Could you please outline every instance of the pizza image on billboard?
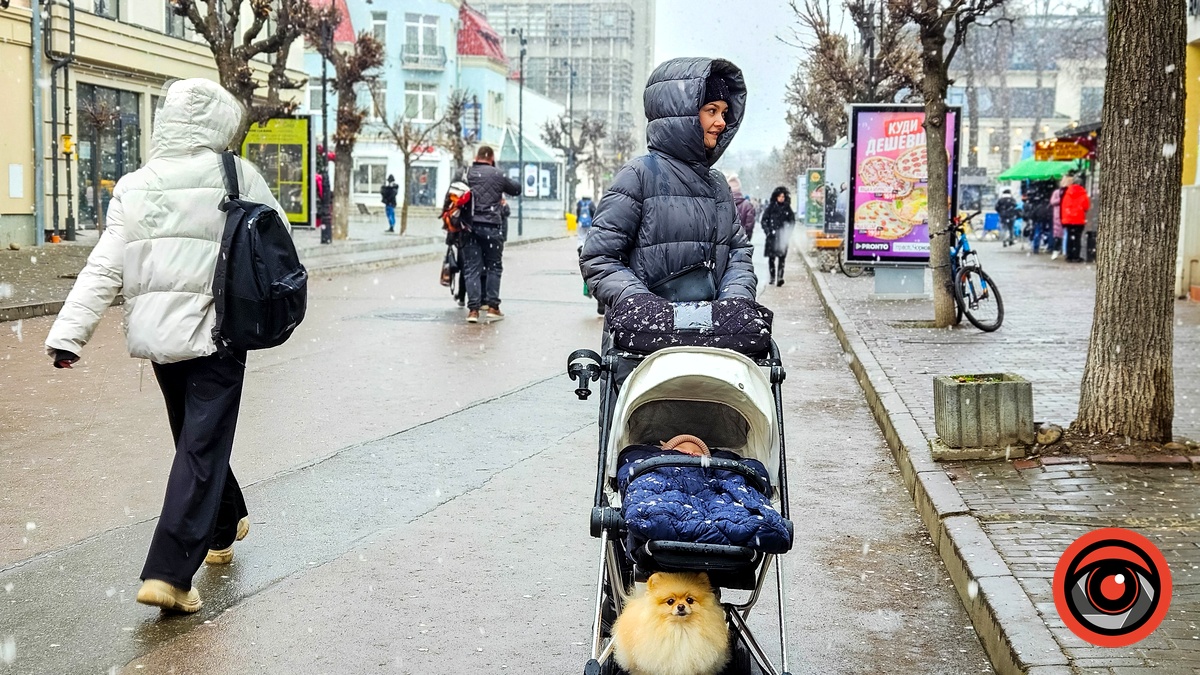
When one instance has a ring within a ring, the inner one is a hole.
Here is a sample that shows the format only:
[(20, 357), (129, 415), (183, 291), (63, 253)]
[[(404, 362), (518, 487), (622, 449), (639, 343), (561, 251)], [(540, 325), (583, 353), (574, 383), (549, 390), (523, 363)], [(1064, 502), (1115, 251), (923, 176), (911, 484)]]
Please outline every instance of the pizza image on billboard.
[[(847, 259), (871, 264), (924, 265), (928, 263), (931, 226), (928, 222), (929, 207), (928, 160), (923, 105), (855, 105), (851, 107), (850, 146), (852, 163), (848, 213), (851, 221), (847, 230)], [(957, 159), (959, 110), (951, 107), (947, 112), (945, 128), (948, 159), (947, 185), (951, 214), (956, 208)]]
[(914, 223), (903, 221), (897, 212), (893, 201), (880, 199), (868, 202), (858, 207), (855, 212), (855, 227), (868, 233), (874, 238), (892, 241), (899, 239), (911, 233), (914, 228)]
[(927, 182), (928, 169), (927, 148), (923, 144), (907, 151), (896, 160), (895, 174), (902, 179), (916, 183), (923, 183)]

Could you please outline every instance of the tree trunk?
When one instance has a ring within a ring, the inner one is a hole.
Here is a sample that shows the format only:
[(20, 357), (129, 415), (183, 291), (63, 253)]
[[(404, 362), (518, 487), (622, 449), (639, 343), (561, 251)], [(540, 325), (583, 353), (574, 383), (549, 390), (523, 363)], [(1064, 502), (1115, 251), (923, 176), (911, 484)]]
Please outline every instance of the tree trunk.
[(1098, 239), (1096, 303), (1075, 428), (1086, 433), (1110, 434), (1157, 442), (1171, 441), (1174, 410), (1173, 385), (1173, 278), (1179, 223), (1181, 185), (1186, 24), (1182, 4), (1176, 0), (1111, 0), (1108, 17), (1108, 62), (1098, 155), (1105, 164), (1100, 180), (1100, 235)]
[(353, 181), (352, 170), (352, 149), (344, 150), (341, 144), (336, 144), (336, 156), (334, 164), (335, 173), (332, 210), (333, 236), (334, 240), (344, 240), (348, 238), (348, 223), (351, 185)]
[(400, 206), (400, 226), (399, 235), (405, 235), (407, 228), (407, 223), (410, 200), (409, 189), (411, 185), (411, 171), (413, 160), (412, 155), (407, 155), (403, 157), (403, 191), (402, 195), (403, 199)]
[(943, 59), (945, 32), (940, 30), (930, 31), (923, 28), (921, 37), (923, 74), (922, 91), (925, 104), (925, 124), (928, 161), (928, 220), (930, 235), (930, 263), (932, 277), (935, 327), (948, 327), (954, 324), (955, 304), (951, 292), (949, 257), (950, 238), (938, 235), (949, 223), (948, 185), (948, 156), (945, 145), (946, 131), (946, 105), (945, 98), (948, 85), (948, 77)]
[(1012, 98), (1007, 76), (1012, 52), (1011, 27), (1005, 26), (999, 29), (998, 37), (997, 60), (999, 92), (999, 105), (1002, 117), (998, 145), (999, 146), (1001, 171), (1007, 170), (1011, 166), (1012, 118)]

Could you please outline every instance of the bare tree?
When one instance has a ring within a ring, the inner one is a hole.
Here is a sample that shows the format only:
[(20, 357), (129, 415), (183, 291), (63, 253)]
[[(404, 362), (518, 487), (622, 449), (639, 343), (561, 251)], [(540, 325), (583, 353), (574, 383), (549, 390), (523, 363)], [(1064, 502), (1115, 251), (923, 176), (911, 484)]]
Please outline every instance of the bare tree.
[(853, 22), (855, 42), (832, 24), (830, 0), (804, 0), (802, 4), (791, 0), (791, 6), (800, 26), (798, 33), (805, 56), (787, 88), (789, 139), (795, 150), (806, 156), (817, 157), (846, 133), (847, 123), (845, 104), (891, 101), (904, 91), (915, 92), (920, 76), (919, 56), (909, 34), (905, 35), (905, 19), (890, 10), (882, 0), (843, 0), (843, 6)]
[(1174, 412), (1173, 357), (1173, 280), (1179, 223), (1184, 123), (1186, 19), (1181, 4), (1175, 0), (1110, 0), (1108, 18), (1108, 58), (1099, 152), (1106, 166), (1100, 177), (1100, 219), (1103, 224), (1098, 236), (1096, 296), (1088, 353), (1083, 375), (1078, 417), (1072, 427), (1081, 432), (1158, 442), (1171, 441)]
[(387, 132), (402, 155), (404, 198), (401, 206), (400, 235), (406, 234), (409, 207), (411, 200), (410, 190), (413, 166), (422, 158), (434, 152), (434, 140), (438, 138), (438, 131), (447, 121), (447, 116), (444, 115), (431, 122), (413, 120), (419, 114), (419, 110), (407, 110), (392, 119), (388, 115), (383, 93), (376, 88), (371, 88), (377, 112)]
[(375, 83), (374, 71), (384, 63), (383, 45), (367, 31), (360, 33), (353, 44), (348, 46), (335, 44), (331, 38), (343, 17), (333, 4), (315, 10), (315, 16), (306, 29), (306, 35), (320, 54), (332, 64), (335, 72), (333, 87), (337, 97), (336, 130), (334, 135), (335, 153), (335, 176), (333, 199), (333, 238), (341, 240), (348, 238), (349, 209), (353, 167), (353, 151), (367, 113), (358, 103), (358, 92), (363, 85)]
[(893, 12), (916, 25), (921, 43), (922, 80), (921, 89), (925, 106), (925, 123), (928, 164), (928, 221), (931, 234), (930, 263), (933, 273), (934, 318), (936, 327), (948, 327), (954, 324), (955, 306), (951, 291), (949, 248), (936, 239), (937, 234), (949, 220), (948, 172), (950, 168), (946, 144), (947, 89), (950, 81), (948, 69), (973, 24), (1002, 4), (1005, 0), (889, 0)]
[[(571, 125), (571, 119), (566, 115), (560, 115), (558, 118), (547, 120), (541, 130), (542, 139), (551, 147), (563, 151), (568, 159), (565, 177), (567, 185), (568, 201), (572, 203), (576, 200), (576, 192), (579, 181), (578, 177), (579, 159), (586, 146), (586, 139), (581, 135), (576, 134)], [(579, 122), (580, 126), (589, 120), (585, 117)], [(575, 161), (570, 160), (575, 157)]]
[(602, 182), (605, 171), (609, 163), (605, 154), (604, 142), (608, 136), (606, 122), (601, 119), (589, 117), (582, 120), (580, 132), (581, 140), (587, 151), (587, 156), (584, 161), (584, 165), (591, 183), (594, 197), (598, 197), (602, 192)]
[[(317, 11), (311, 0), (248, 0), (252, 20), (249, 26), (242, 26), (243, 0), (227, 0), (219, 5), (215, 0), (169, 0), (174, 14), (187, 18), (195, 32), (207, 43), (214, 58), (221, 85), (241, 101), (247, 112), (234, 140), (234, 147), (240, 148), (250, 124), (289, 114), (296, 108), (296, 102), (282, 100), (280, 91), (300, 88), (304, 81), (287, 78), (287, 63), (292, 45), (303, 33)], [(266, 98), (256, 95), (262, 84), (255, 79), (251, 63), (256, 57), (270, 55)]]
[(466, 153), (468, 142), (464, 120), (473, 96), (468, 91), (461, 89), (455, 89), (450, 92), (446, 104), (446, 108), (443, 118), (444, 122), (441, 127), (438, 144), (447, 150), (452, 159), (451, 176), (465, 176), (467, 168), (466, 159)]

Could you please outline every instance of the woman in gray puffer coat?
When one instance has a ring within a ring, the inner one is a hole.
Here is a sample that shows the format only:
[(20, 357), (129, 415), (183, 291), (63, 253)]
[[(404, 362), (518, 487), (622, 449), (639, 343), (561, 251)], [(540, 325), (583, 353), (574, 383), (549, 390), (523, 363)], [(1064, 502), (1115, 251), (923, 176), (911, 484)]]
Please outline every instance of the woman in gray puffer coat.
[(754, 299), (756, 284), (752, 263), (752, 248), (741, 227), (736, 224), (731, 191), (722, 174), (712, 168), (729, 145), (744, 118), (746, 90), (741, 71), (729, 61), (704, 58), (680, 58), (662, 63), (650, 76), (644, 94), (649, 154), (632, 160), (619, 170), (600, 203), (579, 259), (583, 275), (596, 297), (610, 308), (631, 295), (651, 293), (651, 287), (679, 271), (712, 260), (718, 299), (737, 297)]

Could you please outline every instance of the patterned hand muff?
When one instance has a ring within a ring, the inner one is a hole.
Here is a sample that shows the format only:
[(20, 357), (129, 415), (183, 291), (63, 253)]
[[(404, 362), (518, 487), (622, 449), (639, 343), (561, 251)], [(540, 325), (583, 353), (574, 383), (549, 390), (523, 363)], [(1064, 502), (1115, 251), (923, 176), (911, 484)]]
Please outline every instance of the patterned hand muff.
[(769, 351), (773, 312), (755, 301), (743, 298), (732, 298), (706, 302), (673, 303), (653, 294), (639, 294), (628, 297), (609, 310), (608, 323), (615, 346), (631, 352), (648, 353), (672, 346), (704, 346), (728, 349), (752, 356), (763, 356)]

